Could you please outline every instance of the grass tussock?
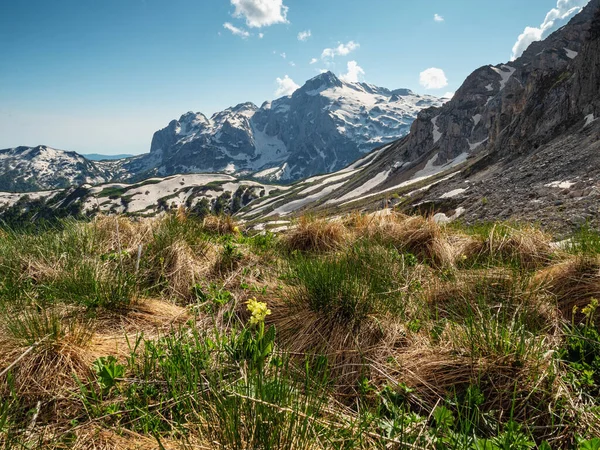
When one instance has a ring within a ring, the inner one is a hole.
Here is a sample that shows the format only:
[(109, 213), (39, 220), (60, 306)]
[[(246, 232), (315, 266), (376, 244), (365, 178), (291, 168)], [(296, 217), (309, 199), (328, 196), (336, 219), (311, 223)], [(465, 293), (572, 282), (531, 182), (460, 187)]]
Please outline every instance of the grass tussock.
[(551, 244), (551, 238), (536, 228), (501, 224), (473, 227), (441, 226), (429, 219), (385, 211), (374, 214), (354, 214), (331, 221), (304, 217), (283, 235), (248, 233), (230, 217), (193, 218), (183, 210), (152, 219), (101, 217), (89, 222), (63, 221), (57, 227), (26, 232), (0, 228), (0, 448), (71, 448), (75, 449), (152, 448), (369, 449), (373, 448), (472, 449), (592, 448), (600, 431), (600, 331), (598, 324), (600, 289), (600, 247), (594, 230), (579, 231), (561, 250)]
[(600, 259), (596, 256), (577, 256), (541, 270), (534, 277), (533, 282), (539, 288), (548, 292), (557, 305), (562, 316), (569, 322), (576, 316), (581, 319), (581, 315), (576, 313), (589, 304), (592, 299), (600, 297)]
[[(204, 230), (210, 233), (221, 235), (235, 234), (241, 231), (241, 226), (232, 216), (226, 215), (222, 215), (218, 216), (208, 216), (204, 218), (202, 226)], [(180, 220), (186, 220), (181, 218), (180, 214)]]
[(335, 221), (329, 221), (325, 219), (319, 219), (308, 216), (302, 216), (298, 221), (297, 225), (290, 230), (283, 238), (283, 244), (289, 251), (312, 252), (326, 252), (335, 250), (340, 248), (349, 241), (349, 235), (343, 223)]
[(474, 237), (464, 248), (465, 262), (472, 264), (495, 265), (499, 262), (525, 268), (532, 269), (543, 267), (551, 262), (554, 251), (551, 244), (551, 236), (532, 226), (514, 227), (502, 224), (494, 224), (491, 228), (477, 231)]

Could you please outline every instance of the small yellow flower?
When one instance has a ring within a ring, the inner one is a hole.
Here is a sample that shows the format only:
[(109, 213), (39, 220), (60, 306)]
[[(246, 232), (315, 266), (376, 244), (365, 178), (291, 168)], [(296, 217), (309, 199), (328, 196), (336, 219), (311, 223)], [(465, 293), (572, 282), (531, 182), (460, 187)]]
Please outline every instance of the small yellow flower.
[(268, 308), (266, 303), (257, 301), (255, 297), (247, 301), (247, 309), (252, 313), (249, 323), (253, 325), (259, 324), (265, 320), (266, 316), (271, 315), (271, 310)]
[(598, 299), (594, 298), (592, 298), (590, 302), (586, 307), (582, 308), (582, 312), (587, 318), (591, 318), (593, 316), (595, 312), (598, 307), (599, 303)]
[(242, 233), (240, 232), (240, 228), (237, 226), (236, 226), (233, 228), (233, 232), (237, 234), (238, 234)]

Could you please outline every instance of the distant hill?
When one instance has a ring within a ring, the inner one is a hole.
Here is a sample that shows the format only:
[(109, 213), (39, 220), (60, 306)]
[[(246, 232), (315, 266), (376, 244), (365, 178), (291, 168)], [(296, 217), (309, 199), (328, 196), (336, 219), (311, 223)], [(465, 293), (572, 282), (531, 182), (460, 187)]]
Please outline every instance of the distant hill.
[(128, 158), (134, 156), (133, 154), (122, 154), (110, 155), (98, 154), (95, 153), (91, 154), (82, 154), (82, 157), (83, 156), (89, 160), (93, 161), (97, 161), (116, 160)]

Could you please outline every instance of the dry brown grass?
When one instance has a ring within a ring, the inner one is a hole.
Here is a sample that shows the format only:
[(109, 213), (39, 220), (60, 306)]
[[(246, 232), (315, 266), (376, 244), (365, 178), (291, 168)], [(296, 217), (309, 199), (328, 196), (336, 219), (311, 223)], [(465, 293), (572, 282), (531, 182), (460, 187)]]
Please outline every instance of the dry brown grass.
[[(415, 390), (410, 399), (420, 408), (428, 412), (445, 399), (462, 396), (470, 386), (478, 386), (486, 402), (480, 407), (486, 411), (510, 411), (512, 406), (515, 420), (526, 420), (548, 412), (543, 410), (544, 404), (549, 402), (553, 394), (547, 395), (548, 389), (555, 389), (547, 372), (540, 370), (539, 366), (532, 370), (529, 366), (515, 365), (498, 358), (473, 358), (467, 355), (457, 355), (456, 351), (423, 347), (425, 348), (412, 348), (408, 351), (400, 353), (396, 359), (398, 366), (395, 374), (389, 373), (399, 382)], [(550, 364), (551, 355), (549, 357), (546, 366)]]
[(528, 311), (528, 322), (533, 326), (540, 329), (556, 327), (558, 323), (556, 311), (548, 300), (547, 293), (536, 284), (530, 282), (529, 276), (521, 276), (506, 268), (493, 268), (484, 270), (472, 270), (456, 271), (451, 279), (443, 280), (433, 277), (426, 282), (423, 297), (438, 316), (455, 318), (466, 317), (483, 306), (503, 309)]
[(217, 216), (211, 215), (206, 217), (203, 221), (203, 228), (208, 232), (220, 235), (233, 234), (237, 233), (241, 229), (241, 225), (231, 216), (227, 215), (221, 215)]
[(416, 216), (409, 217), (401, 215), (390, 215), (386, 217), (380, 218), (367, 228), (368, 235), (386, 244), (390, 244), (403, 251), (412, 253), (419, 258), (430, 262), (438, 266), (450, 266), (454, 264), (455, 252), (439, 225), (432, 219)]
[(267, 318), (267, 323), (276, 327), (279, 345), (294, 355), (300, 356), (309, 355), (323, 355), (328, 358), (329, 368), (338, 392), (351, 397), (355, 392), (359, 378), (368, 374), (369, 361), (374, 360), (382, 361), (399, 350), (409, 345), (403, 325), (399, 322), (382, 317), (376, 318), (369, 318), (354, 326), (336, 321), (308, 309), (278, 301), (270, 301), (269, 305), (273, 314)]
[(95, 233), (96, 241), (96, 249), (101, 253), (106, 253), (120, 251), (125, 251), (129, 253), (133, 253), (137, 251), (139, 245), (146, 244), (152, 237), (152, 232), (158, 225), (161, 219), (143, 219), (135, 220), (120, 216), (99, 216), (92, 221), (91, 224), (82, 224), (83, 227), (92, 227)]
[(485, 258), (496, 260), (514, 261), (519, 263), (522, 267), (532, 269), (538, 268), (548, 264), (552, 259), (554, 251), (551, 245), (552, 239), (549, 235), (534, 227), (513, 228), (504, 226), (500, 227), (494, 226), (485, 240), (473, 240), (464, 253), (470, 258)]
[(285, 247), (290, 251), (315, 252), (323, 252), (332, 251), (340, 248), (349, 242), (350, 237), (348, 231), (342, 222), (334, 221), (329, 221), (325, 219), (318, 219), (307, 216), (302, 216), (298, 221), (297, 225), (285, 234), (282, 241)]
[(4, 396), (11, 392), (18, 396), (24, 403), (32, 405), (39, 401), (54, 403), (67, 399), (69, 395), (77, 386), (75, 376), (85, 380), (90, 372), (89, 366), (93, 360), (88, 350), (92, 333), (89, 328), (90, 323), (72, 323), (69, 327), (63, 325), (64, 329), (58, 336), (47, 335), (38, 339), (38, 341), (29, 345), (22, 340), (9, 335), (4, 330), (0, 338), (0, 371), (5, 370), (12, 365), (11, 372), (11, 383), (5, 375), (0, 380), (0, 395)]
[(592, 298), (600, 298), (600, 259), (596, 257), (579, 256), (551, 266), (538, 272), (532, 280), (533, 287), (547, 291), (555, 301), (562, 316), (570, 322), (573, 318), (574, 308), (581, 309), (589, 304)]

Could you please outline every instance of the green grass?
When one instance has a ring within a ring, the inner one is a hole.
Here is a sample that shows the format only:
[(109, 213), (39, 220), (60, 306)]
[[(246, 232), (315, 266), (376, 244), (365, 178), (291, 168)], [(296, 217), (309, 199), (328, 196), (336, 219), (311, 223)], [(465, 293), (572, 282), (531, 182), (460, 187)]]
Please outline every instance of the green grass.
[[(439, 267), (366, 234), (323, 254), (287, 252), (277, 235), (219, 234), (204, 229), (202, 221), (167, 215), (147, 228), (135, 222), (122, 222), (118, 234), (115, 220), (80, 222), (69, 220), (33, 231), (0, 229), (0, 372), (15, 363), (0, 379), (0, 448), (102, 448), (100, 429), (137, 444), (136, 439), (151, 439), (157, 448), (181, 448), (334, 449), (580, 449), (595, 448), (600, 422), (600, 334), (594, 302), (567, 324), (560, 316), (554, 296), (532, 282), (539, 270), (568, 258), (600, 255), (600, 234), (586, 227), (570, 239), (569, 256), (558, 252), (533, 264), (517, 251)], [(488, 239), (493, 228), (497, 239), (508, 238), (515, 228), (500, 224), (460, 229), (460, 233)], [(253, 324), (245, 302), (255, 297), (273, 310), (264, 323)], [(65, 387), (58, 393), (48, 388), (54, 371)], [(149, 299), (160, 304), (158, 310), (143, 311)], [(458, 228), (441, 229), (442, 237)]]
[(313, 311), (344, 323), (358, 324), (368, 316), (374, 313), (391, 311), (398, 312), (402, 310), (403, 288), (407, 278), (406, 271), (410, 269), (405, 262), (403, 256), (392, 250), (380, 246), (359, 244), (339, 254), (329, 255), (321, 257), (299, 254), (292, 257), (286, 277), (291, 287), (289, 294), (289, 302), (304, 305)]

